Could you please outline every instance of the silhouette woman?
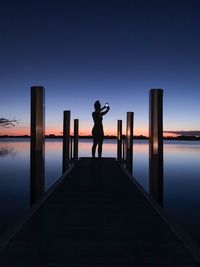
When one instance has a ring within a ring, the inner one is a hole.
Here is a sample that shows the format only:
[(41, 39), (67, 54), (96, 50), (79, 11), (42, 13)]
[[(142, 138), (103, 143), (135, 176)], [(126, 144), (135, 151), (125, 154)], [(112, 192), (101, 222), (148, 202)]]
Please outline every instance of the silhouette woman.
[(95, 111), (92, 114), (93, 119), (94, 121), (94, 125), (92, 131), (93, 140), (92, 153), (92, 157), (95, 158), (95, 153), (97, 145), (98, 145), (98, 157), (101, 158), (102, 152), (102, 148), (104, 136), (103, 125), (102, 123), (103, 117), (109, 110), (110, 108), (107, 103), (104, 107), (101, 108), (101, 105), (99, 101), (96, 101), (94, 104)]

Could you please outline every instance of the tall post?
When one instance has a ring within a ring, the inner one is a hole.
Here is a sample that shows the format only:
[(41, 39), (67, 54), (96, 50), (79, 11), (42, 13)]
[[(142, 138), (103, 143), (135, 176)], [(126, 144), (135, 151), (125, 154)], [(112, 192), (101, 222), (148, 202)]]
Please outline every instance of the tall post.
[(70, 158), (70, 110), (65, 110), (63, 113), (63, 160), (62, 169), (63, 173), (69, 168)]
[(151, 89), (149, 93), (149, 191), (153, 198), (163, 207), (163, 89)]
[(120, 160), (122, 159), (122, 120), (118, 120), (117, 123), (117, 159)]
[(126, 134), (126, 167), (128, 171), (132, 174), (133, 156), (133, 119), (134, 113), (132, 112), (127, 112), (127, 117)]
[(45, 135), (44, 131), (45, 119), (44, 115), (45, 111), (44, 87), (40, 86), (32, 86), (31, 89), (31, 129), (30, 156), (30, 204), (32, 205), (35, 201), (41, 197), (44, 192), (44, 176), (45, 172), (44, 159), (44, 147)]
[(73, 157), (76, 161), (78, 158), (78, 145), (79, 129), (79, 121), (78, 119), (74, 119), (74, 157)]

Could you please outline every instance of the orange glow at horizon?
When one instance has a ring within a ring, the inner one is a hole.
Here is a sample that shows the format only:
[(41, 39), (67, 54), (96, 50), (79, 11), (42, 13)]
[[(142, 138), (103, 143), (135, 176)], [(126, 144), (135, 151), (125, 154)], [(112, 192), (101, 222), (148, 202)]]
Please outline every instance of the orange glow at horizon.
[[(0, 133), (1, 137), (3, 135), (17, 136), (30, 135), (30, 131), (29, 127), (19, 127), (15, 126), (17, 127), (7, 128), (0, 128)], [(61, 129), (54, 127), (46, 127), (45, 132), (46, 135), (51, 135), (49, 134), (55, 135), (57, 136), (62, 135), (62, 129)], [(138, 135), (137, 136), (141, 135), (149, 137), (149, 134), (147, 129), (137, 129), (135, 130), (134, 131), (134, 135)], [(81, 129), (83, 128), (79, 129), (79, 135), (82, 136), (90, 136), (91, 134), (91, 129)], [(110, 135), (117, 136), (117, 129), (116, 131), (112, 129), (111, 130), (105, 129), (104, 130), (104, 134), (105, 136)], [(166, 137), (173, 136), (171, 137), (175, 137), (178, 135), (171, 133), (163, 133), (163, 136)], [(71, 129), (71, 133), (73, 136), (73, 129)], [(125, 131), (123, 131), (124, 136), (125, 135)]]
[(177, 137), (179, 135), (172, 133), (163, 133), (163, 137)]
[(18, 127), (6, 128), (2, 127), (1, 129), (0, 127), (0, 135), (4, 135), (17, 136), (30, 135), (30, 129), (27, 127)]
[[(107, 136), (107, 135), (112, 136), (117, 136), (117, 130), (115, 131), (116, 130), (112, 130), (104, 129), (104, 135)], [(88, 135), (88, 136), (92, 135), (91, 132), (90, 128), (89, 130), (87, 129), (80, 129), (79, 134), (80, 136), (84, 136)], [(148, 136), (148, 131), (142, 130), (138, 130), (134, 132), (134, 135), (141, 135)], [(121, 134), (125, 135), (126, 133), (126, 131), (122, 131), (124, 132)], [(73, 131), (71, 131), (71, 134), (73, 134)], [(51, 134), (53, 132), (52, 130)], [(60, 134), (62, 134), (61, 131)]]

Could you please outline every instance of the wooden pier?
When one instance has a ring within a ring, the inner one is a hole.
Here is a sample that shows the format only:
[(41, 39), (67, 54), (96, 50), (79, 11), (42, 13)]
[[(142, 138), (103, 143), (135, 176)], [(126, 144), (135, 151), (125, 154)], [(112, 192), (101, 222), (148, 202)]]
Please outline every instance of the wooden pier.
[(154, 267), (161, 266), (200, 266), (191, 252), (193, 248), (172, 230), (171, 226), (165, 221), (159, 211), (151, 202), (135, 181), (130, 178), (115, 159), (111, 158), (96, 159), (82, 158), (75, 163), (75, 167), (63, 175), (59, 182), (37, 203), (33, 207), (31, 212), (27, 218), (9, 239), (2, 244), (0, 255), (0, 267), (31, 266), (98, 266), (131, 266), (150, 266)]

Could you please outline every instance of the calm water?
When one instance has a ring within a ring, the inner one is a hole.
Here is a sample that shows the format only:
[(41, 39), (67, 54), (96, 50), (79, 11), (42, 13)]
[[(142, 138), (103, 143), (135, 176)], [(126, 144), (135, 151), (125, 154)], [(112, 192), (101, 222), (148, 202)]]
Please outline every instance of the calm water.
[[(200, 142), (196, 141), (164, 141), (164, 208), (169, 217), (183, 228), (196, 242), (200, 244), (200, 213), (199, 215), (200, 204)], [(0, 210), (1, 214), (0, 225), (0, 236), (19, 218), (29, 210), (29, 180), (30, 156), (29, 139), (8, 139), (0, 139)], [(61, 175), (62, 149), (62, 140), (52, 139), (47, 139), (45, 146), (46, 151), (45, 166), (45, 189), (47, 190)], [(135, 140), (134, 145), (133, 170), (133, 175), (148, 193), (148, 141)], [(104, 140), (103, 156), (112, 157), (116, 156), (116, 140)], [(90, 156), (91, 146), (91, 140), (80, 140), (79, 147), (79, 157)]]

